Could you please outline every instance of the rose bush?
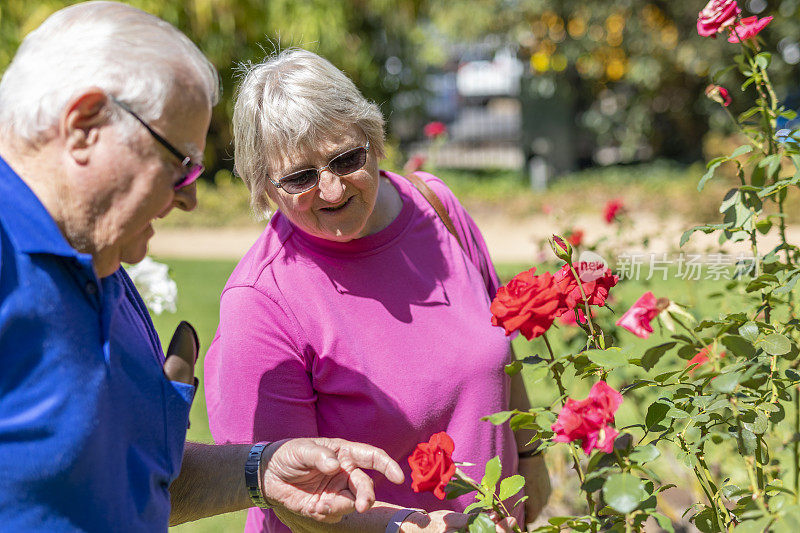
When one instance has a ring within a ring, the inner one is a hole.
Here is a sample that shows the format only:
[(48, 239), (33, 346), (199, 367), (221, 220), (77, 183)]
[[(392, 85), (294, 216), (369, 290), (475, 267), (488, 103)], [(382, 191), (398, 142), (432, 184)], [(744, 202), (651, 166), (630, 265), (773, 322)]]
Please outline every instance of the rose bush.
[[(510, 375), (526, 367), (550, 378), (557, 388), (556, 399), (535, 404), (529, 411), (510, 411), (487, 416), (490, 422), (533, 431), (544, 449), (562, 448), (571, 460), (583, 502), (571, 515), (553, 516), (536, 531), (648, 531), (660, 528), (671, 532), (681, 518), (664, 505), (663, 492), (673, 490), (679, 464), (693, 477), (702, 496), (683, 513), (699, 531), (795, 532), (800, 525), (800, 323), (796, 289), (800, 276), (800, 247), (787, 240), (785, 201), (800, 183), (800, 135), (797, 130), (776, 132), (777, 122), (794, 120), (796, 113), (781, 106), (770, 81), (771, 55), (761, 50), (760, 34), (771, 18), (740, 18), (740, 7), (731, 1), (710, 1), (697, 20), (698, 34), (709, 37), (728, 32), (735, 69), (725, 68), (712, 75), (712, 97), (745, 143), (729, 155), (711, 160), (697, 186), (700, 192), (722, 164), (733, 166), (737, 182), (720, 204), (721, 222), (688, 229), (679, 240), (684, 246), (695, 232), (714, 233), (720, 242), (744, 243), (753, 256), (732, 266), (733, 275), (711, 316), (700, 316), (647, 292), (616, 321), (620, 329), (600, 325), (611, 312), (607, 304), (619, 279), (610, 270), (573, 263), (571, 251), (552, 238), (554, 252), (566, 263), (549, 279), (540, 273), (536, 288), (533, 271), (509, 284), (492, 304), (493, 322), (509, 332), (531, 320), (531, 309), (545, 309), (546, 320), (537, 320), (535, 354), (507, 366)], [(571, 311), (586, 336), (555, 351), (547, 337), (553, 334), (551, 317)], [(651, 322), (657, 317), (663, 326), (658, 344), (647, 346), (623, 332), (623, 328), (642, 338), (656, 336)], [(718, 84), (725, 76), (729, 87), (738, 84), (742, 94), (734, 104)], [(593, 384), (588, 398), (577, 401), (569, 388)], [(621, 201), (604, 210), (607, 222), (619, 217)], [(653, 465), (668, 457), (665, 480)], [(731, 110), (749, 99), (754, 106)]]

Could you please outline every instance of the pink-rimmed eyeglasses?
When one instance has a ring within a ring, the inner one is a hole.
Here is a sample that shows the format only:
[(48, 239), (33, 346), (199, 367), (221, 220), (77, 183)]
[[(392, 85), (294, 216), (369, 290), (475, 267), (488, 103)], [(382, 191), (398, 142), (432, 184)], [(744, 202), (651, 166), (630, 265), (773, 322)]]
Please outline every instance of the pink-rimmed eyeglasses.
[(193, 162), (189, 156), (185, 155), (158, 133), (144, 120), (126, 104), (118, 100), (112, 96), (108, 96), (112, 101), (143, 125), (153, 138), (157, 141), (172, 154), (180, 160), (181, 166), (187, 169), (180, 180), (173, 186), (174, 190), (178, 190), (191, 184), (197, 180), (204, 170), (204, 165)]

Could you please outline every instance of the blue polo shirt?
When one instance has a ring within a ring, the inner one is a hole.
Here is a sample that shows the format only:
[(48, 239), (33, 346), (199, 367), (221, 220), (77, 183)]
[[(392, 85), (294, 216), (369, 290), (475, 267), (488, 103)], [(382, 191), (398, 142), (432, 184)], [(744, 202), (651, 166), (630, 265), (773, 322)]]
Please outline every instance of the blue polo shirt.
[(72, 249), (35, 195), (0, 157), (0, 531), (166, 531), (170, 508), (168, 486), (179, 472), (194, 387), (168, 381), (161, 371), (164, 357), (159, 340), (144, 305), (127, 274), (121, 269), (107, 278), (97, 279), (89, 256)]

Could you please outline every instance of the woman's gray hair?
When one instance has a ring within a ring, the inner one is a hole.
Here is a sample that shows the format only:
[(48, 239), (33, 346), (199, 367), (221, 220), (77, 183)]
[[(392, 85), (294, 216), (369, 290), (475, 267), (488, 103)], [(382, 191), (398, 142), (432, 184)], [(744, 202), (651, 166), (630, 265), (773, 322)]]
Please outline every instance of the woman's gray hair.
[[(148, 13), (124, 4), (102, 1), (77, 4), (63, 9), (53, 14), (25, 38), (10, 65), (0, 81), (0, 134), (14, 136), (34, 145), (48, 141), (54, 133), (61, 113), (68, 102), (82, 91), (91, 87), (98, 87), (140, 111), (145, 120), (155, 120), (161, 116), (167, 96), (176, 85), (194, 87), (203, 92), (212, 107), (219, 100), (219, 79), (216, 69), (187, 37), (170, 24)], [(115, 111), (117, 118), (123, 114)]]
[[(335, 139), (344, 127), (356, 125), (363, 131), (378, 158), (384, 157), (384, 119), (377, 105), (367, 100), (345, 74), (324, 58), (303, 49), (291, 48), (270, 57), (260, 64), (242, 66), (243, 80), (237, 94), (233, 117), (235, 149), (235, 170), (250, 190), (251, 206), (258, 217), (269, 215), (269, 202), (266, 192), (269, 183), (268, 168), (278, 158), (317, 146), (323, 140)], [(281, 176), (273, 176), (274, 181)]]

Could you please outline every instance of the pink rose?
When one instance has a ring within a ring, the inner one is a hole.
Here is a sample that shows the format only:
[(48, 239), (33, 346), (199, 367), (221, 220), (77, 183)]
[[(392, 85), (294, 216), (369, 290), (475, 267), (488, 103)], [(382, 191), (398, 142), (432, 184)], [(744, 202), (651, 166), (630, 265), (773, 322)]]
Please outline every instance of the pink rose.
[(435, 121), (429, 123), (425, 125), (423, 131), (425, 136), (431, 139), (439, 137), (444, 135), (448, 132), (446, 126), (441, 122)]
[(728, 39), (728, 42), (736, 44), (737, 43), (752, 39), (765, 27), (770, 23), (773, 18), (774, 17), (770, 16), (760, 19), (755, 16), (751, 16), (740, 20), (738, 24), (734, 26)]
[(716, 37), (716, 34), (734, 23), (736, 16), (742, 12), (735, 0), (710, 0), (703, 10), (699, 13), (697, 23), (697, 31), (700, 36), (709, 37)]
[(640, 338), (648, 338), (653, 331), (651, 321), (663, 310), (669, 305), (669, 300), (665, 298), (656, 299), (652, 292), (648, 291), (637, 300), (630, 309), (629, 308), (615, 324), (621, 326)]
[(705, 90), (705, 93), (708, 98), (726, 107), (730, 105), (732, 101), (732, 99), (727, 89), (721, 86), (713, 84), (709, 84)]
[(556, 442), (570, 442), (581, 439), (584, 452), (588, 455), (594, 449), (599, 449), (606, 453), (612, 453), (614, 441), (619, 432), (610, 425), (614, 423), (614, 416), (623, 399), (621, 394), (609, 386), (603, 380), (594, 384), (586, 400), (577, 401), (569, 398), (559, 414), (556, 423), (551, 426), (552, 431), (557, 435), (552, 439)]

